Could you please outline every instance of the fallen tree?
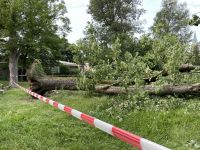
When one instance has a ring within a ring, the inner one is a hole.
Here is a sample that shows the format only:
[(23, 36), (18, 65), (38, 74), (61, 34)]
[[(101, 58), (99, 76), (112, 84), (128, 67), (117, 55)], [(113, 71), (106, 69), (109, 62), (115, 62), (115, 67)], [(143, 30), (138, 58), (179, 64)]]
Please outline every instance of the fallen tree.
[[(160, 71), (157, 75), (147, 78), (145, 78), (143, 79), (146, 84), (150, 84), (152, 82), (156, 82), (159, 78), (159, 76), (167, 76), (170, 74), (165, 70)], [(183, 64), (178, 68), (179, 72), (183, 73), (187, 72), (186, 73), (190, 72), (198, 67), (199, 66), (195, 66), (190, 64)], [(107, 80), (103, 80), (99, 82), (102, 84), (113, 84), (120, 83), (119, 81)], [(135, 84), (133, 80), (132, 82), (129, 83), (129, 85), (133, 85)], [(198, 73), (200, 72), (195, 72)]]
[(179, 71), (182, 72), (190, 72), (199, 66), (195, 66), (191, 64), (183, 64), (179, 67)]
[[(188, 94), (192, 95), (196, 94), (200, 94), (200, 83), (196, 83), (198, 84), (186, 85), (179, 86), (169, 85), (164, 85), (158, 88), (158, 87), (150, 85), (146, 85), (139, 88), (147, 92), (148, 94), (153, 95), (157, 95), (161, 96), (168, 95), (183, 95)], [(107, 88), (102, 88), (102, 86), (96, 86), (95, 88), (95, 92), (99, 93), (110, 94), (119, 94), (134, 93), (138, 91), (138, 88), (135, 88), (134, 86), (126, 88), (126, 89), (122, 87), (111, 86)]]
[[(153, 95), (161, 95), (159, 96), (168, 95), (174, 95), (172, 94), (180, 95), (189, 94), (191, 95), (196, 94), (200, 94), (200, 83), (196, 83), (198, 84), (186, 85), (177, 86), (171, 85), (164, 85), (158, 88), (158, 87), (150, 85), (146, 85), (139, 88), (147, 92), (148, 94)], [(63, 80), (57, 79), (43, 78), (35, 82), (31, 82), (31, 87), (32, 91), (42, 95), (46, 93), (48, 91), (57, 89), (74, 90), (78, 90), (77, 85), (77, 83), (75, 79), (67, 79)], [(131, 86), (127, 88), (122, 87), (118, 86), (108, 85), (96, 85), (94, 91), (98, 93), (109, 94), (117, 94), (134, 93), (138, 91), (138, 88)]]
[[(77, 83), (77, 78), (51, 78), (46, 76), (42, 68), (41, 64), (37, 63), (39, 62), (34, 62), (31, 67), (27, 74), (28, 80), (30, 84), (32, 91), (42, 95), (46, 93), (48, 91), (57, 89), (74, 90), (78, 90)], [(194, 94), (200, 94), (200, 83), (196, 83), (198, 84), (187, 85), (183, 85), (179, 86), (175, 85), (165, 85), (161, 86), (158, 88), (157, 86), (149, 85), (142, 86), (139, 88), (151, 95), (161, 95), (159, 96), (168, 95), (172, 95), (177, 94), (175, 95)], [(126, 88), (118, 86), (118, 82), (117, 82), (107, 85), (96, 85), (94, 88), (94, 92), (106, 94), (119, 94), (134, 93), (138, 91), (138, 90), (139, 89), (134, 86), (130, 86)]]
[(41, 78), (37, 80), (29, 80), (30, 84), (30, 89), (31, 87), (32, 91), (42, 95), (44, 95), (47, 91), (59, 89), (74, 90), (78, 90), (76, 84), (76, 80), (71, 78), (63, 80), (61, 79), (57, 79), (48, 77), (46, 78)]

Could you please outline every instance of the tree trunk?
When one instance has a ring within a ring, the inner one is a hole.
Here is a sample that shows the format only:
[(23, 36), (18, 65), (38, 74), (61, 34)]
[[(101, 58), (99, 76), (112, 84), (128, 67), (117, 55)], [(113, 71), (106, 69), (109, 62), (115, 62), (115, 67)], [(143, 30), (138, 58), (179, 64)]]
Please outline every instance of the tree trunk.
[[(198, 84), (176, 86), (174, 85), (165, 85), (161, 86), (158, 88), (157, 86), (147, 85), (141, 87), (139, 88), (151, 95), (157, 95), (161, 96), (168, 95), (184, 95), (188, 94), (191, 95), (195, 95), (200, 94), (200, 83), (196, 83)], [(42, 95), (46, 93), (45, 92), (52, 90), (59, 89), (74, 90), (78, 90), (76, 80), (74, 79), (68, 78), (70, 79), (61, 80), (55, 79), (46, 78), (42, 79), (39, 79), (36, 83), (35, 81), (31, 83), (31, 87), (32, 91)], [(98, 85), (96, 86), (95, 87), (94, 92), (98, 93), (115, 95), (120, 94), (135, 93), (139, 90), (134, 86), (131, 86), (127, 88), (117, 86), (109, 85)]]
[(197, 66), (193, 66), (192, 64), (183, 64), (179, 67), (179, 71), (182, 72), (190, 72), (190, 71), (195, 69)]
[[(151, 95), (157, 95), (161, 96), (168, 95), (184, 95), (188, 94), (191, 95), (195, 95), (200, 94), (200, 83), (196, 83), (198, 84), (186, 85), (179, 86), (169, 85), (164, 85), (158, 88), (159, 87), (148, 85), (141, 87), (140, 88), (144, 91)], [(122, 87), (120, 87), (110, 86), (110, 87), (106, 89), (101, 86), (97, 86), (95, 89), (95, 92), (107, 94), (114, 94), (112, 95), (119, 94), (134, 93), (138, 91), (134, 86), (130, 87), (129, 87), (126, 89)]]
[(15, 86), (14, 82), (17, 83), (18, 81), (18, 60), (19, 56), (17, 50), (12, 50), (11, 52), (10, 50), (9, 61), (9, 65), (10, 79), (9, 83), (11, 87), (16, 87), (16, 84)]
[(31, 87), (30, 87), (32, 91), (37, 93), (43, 95), (48, 91), (52, 90), (61, 89), (73, 90), (77, 90), (76, 81), (76, 80), (71, 78), (63, 80), (61, 79), (54, 79), (47, 77), (46, 78), (40, 79), (36, 81), (37, 80), (29, 80)]
[[(78, 90), (77, 85), (77, 80), (74, 78), (63, 78), (65, 79), (59, 78), (51, 78), (44, 75), (44, 72), (40, 72), (40, 75), (36, 68), (41, 67), (40, 71), (42, 68), (42, 66), (38, 64), (38, 61), (35, 61), (32, 65), (30, 69), (27, 74), (28, 79), (30, 82), (32, 91), (42, 95), (46, 92), (50, 90), (60, 89), (73, 90)], [(149, 85), (142, 86), (139, 88), (151, 95), (161, 95), (159, 96), (168, 95), (180, 95), (189, 94), (191, 95), (196, 94), (200, 94), (200, 83), (197, 84), (187, 85), (176, 86), (178, 85), (168, 85), (158, 86), (160, 87)], [(130, 86), (127, 88), (122, 87), (118, 86), (119, 82), (115, 82), (115, 83), (108, 85), (96, 85), (94, 91), (98, 93), (109, 94), (114, 94), (112, 95), (118, 94), (136, 93), (138, 90), (135, 86)], [(191, 68), (190, 66), (186, 65), (186, 66), (182, 67), (187, 70), (190, 70)]]

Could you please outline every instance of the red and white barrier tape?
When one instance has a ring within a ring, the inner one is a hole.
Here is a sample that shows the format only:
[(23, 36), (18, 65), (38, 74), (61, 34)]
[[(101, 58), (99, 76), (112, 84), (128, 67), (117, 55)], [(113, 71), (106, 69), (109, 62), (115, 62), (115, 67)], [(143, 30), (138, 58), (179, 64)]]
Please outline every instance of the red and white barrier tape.
[(100, 120), (88, 115), (74, 109), (70, 107), (64, 105), (35, 93), (30, 90), (26, 89), (15, 83), (18, 87), (27, 93), (44, 102), (69, 114), (91, 125), (113, 136), (127, 143), (132, 145), (132, 146), (137, 148), (140, 150), (170, 150), (170, 149), (150, 141), (138, 136), (119, 128)]

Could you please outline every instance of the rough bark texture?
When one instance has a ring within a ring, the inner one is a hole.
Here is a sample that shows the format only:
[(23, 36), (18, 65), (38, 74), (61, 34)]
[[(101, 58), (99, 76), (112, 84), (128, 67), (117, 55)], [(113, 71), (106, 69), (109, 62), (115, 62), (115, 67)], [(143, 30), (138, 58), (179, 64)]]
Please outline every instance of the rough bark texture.
[[(188, 94), (192, 95), (196, 94), (200, 94), (200, 83), (196, 83), (198, 84), (186, 85), (180, 86), (166, 85), (162, 86), (159, 88), (155, 86), (147, 85), (140, 88), (142, 89), (148, 93), (148, 94), (153, 95), (158, 95), (162, 96), (167, 95), (183, 95)], [(121, 94), (130, 93), (134, 93), (138, 90), (134, 87), (128, 87), (126, 90), (125, 88), (112, 86), (106, 89), (102, 89), (101, 86), (97, 86), (95, 90), (95, 92), (107, 94)]]
[(12, 50), (14, 51), (10, 51), (9, 60), (9, 69), (10, 77), (10, 81), (9, 85), (12, 87), (16, 87), (16, 86), (13, 82), (17, 83), (18, 81), (18, 60), (19, 54), (18, 56), (17, 50)]
[(44, 95), (47, 91), (59, 89), (73, 90), (77, 90), (76, 81), (76, 80), (71, 78), (63, 80), (59, 79), (47, 78), (42, 78), (36, 81), (37, 80), (29, 80), (30, 82), (31, 87), (32, 91), (37, 93), (40, 94)]
[[(141, 87), (141, 88), (149, 94), (152, 95), (157, 95), (161, 96), (168, 95), (183, 95), (190, 94), (188, 95), (200, 94), (200, 83), (196, 83), (198, 84), (186, 85), (181, 86), (165, 85), (158, 88), (157, 86), (148, 85)], [(59, 89), (74, 90), (78, 90), (78, 89), (76, 85), (76, 81), (75, 79), (59, 80), (45, 79), (41, 79), (36, 82), (32, 82), (31, 85), (32, 91), (43, 95), (46, 92), (52, 90)], [(134, 93), (138, 91), (134, 86), (131, 86), (125, 89), (124, 87), (115, 86), (109, 85), (96, 85), (94, 91), (98, 93), (109, 94), (115, 95), (119, 94)]]
[(195, 69), (196, 67), (191, 64), (183, 64), (179, 67), (179, 71), (182, 72), (190, 72), (190, 71)]

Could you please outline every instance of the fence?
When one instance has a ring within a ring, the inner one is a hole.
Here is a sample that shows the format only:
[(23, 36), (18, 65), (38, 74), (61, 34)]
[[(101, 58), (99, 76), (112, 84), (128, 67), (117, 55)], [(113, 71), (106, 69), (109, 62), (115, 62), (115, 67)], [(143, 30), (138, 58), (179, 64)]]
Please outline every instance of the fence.
[(68, 106), (66, 106), (50, 99), (33, 92), (30, 90), (26, 89), (15, 83), (18, 87), (27, 93), (40, 100), (46, 103), (71, 115), (91, 125), (92, 126), (97, 128), (127, 143), (132, 145), (132, 146), (137, 148), (140, 150), (170, 150), (170, 149), (155, 143), (136, 135), (124, 130), (119, 128), (100, 120), (88, 115), (83, 113)]

